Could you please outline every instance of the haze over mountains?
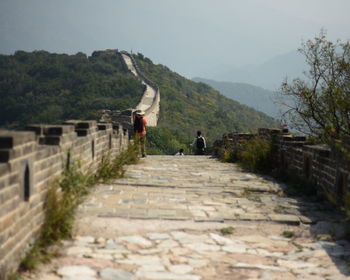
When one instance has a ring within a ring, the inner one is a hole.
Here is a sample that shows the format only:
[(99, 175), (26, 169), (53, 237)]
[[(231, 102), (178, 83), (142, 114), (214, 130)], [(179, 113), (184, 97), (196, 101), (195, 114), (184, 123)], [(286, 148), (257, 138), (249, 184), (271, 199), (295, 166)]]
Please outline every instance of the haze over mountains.
[(298, 77), (302, 77), (304, 72), (307, 68), (304, 57), (298, 51), (293, 51), (276, 56), (262, 64), (240, 66), (240, 67), (229, 65), (219, 65), (200, 71), (200, 75), (202, 78), (220, 81), (224, 81), (238, 83), (245, 83), (257, 86), (274, 91), (278, 90), (282, 82), (285, 78), (292, 79)]
[(262, 64), (258, 65), (248, 65), (240, 67), (228, 66), (214, 67), (207, 71), (203, 70), (203, 77), (194, 77), (193, 81), (206, 83), (226, 96), (243, 104), (265, 113), (268, 115), (278, 119), (281, 115), (283, 107), (276, 103), (276, 95), (282, 83), (286, 78), (290, 81), (295, 78), (299, 77), (304, 78), (303, 72), (308, 69), (303, 56), (298, 51), (293, 51), (288, 53), (276, 56)]

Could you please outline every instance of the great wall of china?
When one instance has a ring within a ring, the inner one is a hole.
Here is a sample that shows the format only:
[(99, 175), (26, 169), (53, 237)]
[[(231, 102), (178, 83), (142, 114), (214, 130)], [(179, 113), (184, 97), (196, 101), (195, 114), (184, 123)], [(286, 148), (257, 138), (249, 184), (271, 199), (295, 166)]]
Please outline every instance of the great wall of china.
[[(27, 131), (0, 131), (0, 279), (3, 280), (9, 272), (15, 271), (20, 261), (37, 237), (44, 218), (44, 203), (47, 190), (52, 183), (72, 161), (81, 160), (83, 170), (90, 170), (94, 172), (105, 153), (115, 156), (127, 147), (129, 142), (129, 134), (133, 112), (138, 109), (144, 110), (150, 127), (157, 125), (159, 114), (160, 93), (157, 85), (147, 79), (141, 72), (132, 56), (125, 52), (115, 52), (121, 57), (130, 71), (139, 77), (145, 85), (145, 92), (143, 98), (135, 108), (126, 110), (121, 112), (105, 111), (102, 116), (100, 122), (75, 120), (67, 121), (61, 125), (32, 125), (27, 127)], [(260, 130), (260, 134), (270, 134), (276, 137), (276, 160), (280, 168), (302, 177), (313, 184), (321, 193), (329, 198), (340, 207), (349, 193), (349, 179), (350, 161), (341, 155), (335, 147), (331, 148), (323, 145), (309, 145), (304, 137), (293, 137), (289, 135), (284, 135), (281, 130)], [(218, 145), (223, 146), (231, 144), (251, 136), (244, 134), (227, 134)]]
[(131, 131), (132, 115), (135, 110), (140, 109), (144, 110), (150, 126), (156, 126), (158, 120), (160, 96), (158, 87), (144, 76), (138, 68), (134, 60), (130, 54), (113, 50), (108, 52), (121, 56), (129, 70), (140, 78), (146, 89), (143, 98), (135, 108), (120, 112), (108, 112), (112, 121), (107, 123), (102, 116), (100, 122), (77, 120), (66, 121), (61, 125), (32, 125), (27, 127), (25, 131), (12, 131), (0, 130), (0, 280), (5, 279), (5, 275), (16, 269), (20, 261), (37, 237), (44, 218), (44, 202), (48, 188), (70, 162), (80, 160), (82, 164), (82, 171), (89, 170), (94, 173), (104, 154), (109, 154), (112, 158), (128, 147), (129, 137), (129, 131)]

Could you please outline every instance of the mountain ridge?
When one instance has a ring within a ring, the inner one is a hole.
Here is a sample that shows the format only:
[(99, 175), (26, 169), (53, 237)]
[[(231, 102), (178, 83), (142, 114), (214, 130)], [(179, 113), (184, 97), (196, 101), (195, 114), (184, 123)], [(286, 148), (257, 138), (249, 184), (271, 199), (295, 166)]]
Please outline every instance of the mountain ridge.
[(199, 78), (201, 77), (196, 77), (192, 79), (193, 81), (206, 83), (227, 97), (264, 113), (272, 117), (277, 118), (279, 117), (279, 106), (274, 103), (275, 92), (265, 89), (264, 88), (246, 83), (233, 82), (225, 81), (217, 81), (209, 79)]

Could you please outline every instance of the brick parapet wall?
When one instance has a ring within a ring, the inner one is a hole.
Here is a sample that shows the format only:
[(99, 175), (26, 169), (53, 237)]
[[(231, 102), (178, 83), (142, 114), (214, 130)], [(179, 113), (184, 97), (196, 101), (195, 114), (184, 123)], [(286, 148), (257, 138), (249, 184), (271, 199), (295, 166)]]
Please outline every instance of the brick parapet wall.
[[(293, 136), (283, 134), (282, 130), (276, 129), (259, 129), (259, 135), (267, 135), (272, 136), (274, 148), (274, 152), (275, 166), (282, 171), (308, 182), (314, 186), (318, 194), (324, 196), (341, 207), (345, 201), (346, 196), (350, 195), (350, 160), (334, 145), (331, 147), (327, 145), (314, 145), (307, 142), (305, 137), (301, 136), (291, 137)], [(228, 147), (244, 140), (250, 140), (258, 134), (226, 134), (221, 141), (216, 142), (218, 146), (224, 146)]]
[(69, 163), (79, 160), (83, 171), (95, 172), (97, 167), (103, 156), (108, 154), (112, 157), (116, 156), (123, 150), (127, 148), (129, 141), (128, 131), (121, 126), (108, 123), (96, 123), (96, 121), (87, 121), (71, 120), (62, 125), (39, 125), (29, 126), (27, 131), (20, 132), (0, 130), (0, 280), (4, 279), (8, 273), (15, 270), (29, 247), (37, 237), (44, 218), (44, 203), (47, 191), (52, 182), (58, 177)]

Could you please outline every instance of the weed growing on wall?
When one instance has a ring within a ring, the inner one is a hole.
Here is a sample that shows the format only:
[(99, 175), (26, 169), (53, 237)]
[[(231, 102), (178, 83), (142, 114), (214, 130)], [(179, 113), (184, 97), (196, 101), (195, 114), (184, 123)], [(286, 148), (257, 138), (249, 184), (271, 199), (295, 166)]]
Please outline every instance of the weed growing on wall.
[(231, 144), (221, 150), (219, 153), (222, 161), (227, 162), (236, 162), (244, 169), (248, 171), (254, 172), (258, 172), (269, 173), (273, 168), (272, 145), (271, 139), (266, 137), (256, 137), (249, 140), (242, 140), (236, 143)]
[(94, 178), (96, 182), (101, 182), (106, 183), (110, 181), (111, 179), (123, 177), (125, 171), (123, 168), (124, 165), (129, 164), (135, 164), (139, 161), (139, 157), (138, 141), (135, 141), (129, 145), (128, 149), (120, 153), (117, 157), (112, 160), (111, 159), (110, 155), (104, 155), (98, 167)]
[(308, 196), (315, 195), (315, 190), (311, 184), (295, 174), (291, 175), (278, 168), (276, 160), (274, 156), (275, 153), (274, 148), (274, 138), (264, 135), (262, 136), (256, 136), (251, 139), (242, 140), (232, 143), (226, 143), (225, 147), (220, 147), (218, 153), (221, 160), (225, 162), (237, 162), (245, 171), (255, 172), (270, 175), (282, 181), (287, 183), (287, 187), (284, 192), (289, 195), (304, 195)]
[(245, 169), (249, 171), (258, 172), (267, 172), (272, 170), (273, 164), (273, 160), (271, 152), (272, 146), (270, 139), (261, 138), (257, 137), (245, 142), (242, 146), (242, 149), (239, 154), (239, 164)]
[(99, 165), (95, 174), (91, 172), (83, 173), (79, 162), (73, 162), (65, 169), (60, 178), (56, 180), (48, 191), (45, 204), (45, 219), (42, 227), (40, 236), (26, 256), (22, 261), (19, 269), (23, 271), (34, 269), (38, 263), (46, 262), (57, 253), (52, 246), (60, 240), (72, 237), (72, 232), (74, 221), (74, 217), (75, 211), (84, 198), (95, 184), (99, 182), (107, 182), (114, 178), (119, 178), (123, 176), (124, 172), (123, 165), (137, 163), (138, 159), (138, 151), (136, 143), (130, 143), (127, 150), (120, 153), (116, 158), (112, 159), (107, 155), (103, 157)]

